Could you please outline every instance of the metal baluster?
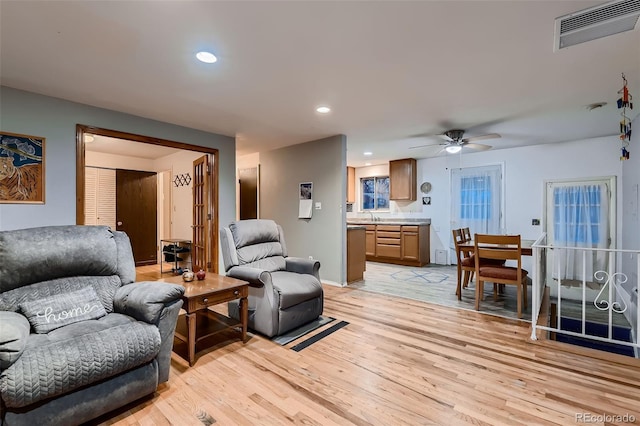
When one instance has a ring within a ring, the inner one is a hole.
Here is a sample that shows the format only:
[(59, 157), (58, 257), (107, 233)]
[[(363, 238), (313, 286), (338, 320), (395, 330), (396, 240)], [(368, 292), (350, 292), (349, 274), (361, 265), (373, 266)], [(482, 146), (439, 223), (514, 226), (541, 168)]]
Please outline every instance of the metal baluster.
[[(640, 255), (636, 252), (637, 269), (636, 282), (636, 297), (636, 317), (637, 315), (636, 322), (637, 326), (636, 331), (636, 346), (640, 348), (640, 290), (640, 286), (637, 279), (640, 279)], [(630, 293), (629, 300), (631, 302), (632, 293)]]
[[(557, 293), (558, 291), (557, 312), (557, 318), (558, 322), (557, 327), (558, 330), (561, 330), (561, 323), (562, 319), (561, 312), (561, 286), (562, 280), (561, 275), (560, 260), (557, 261), (558, 267), (558, 282), (557, 286), (558, 288)], [(556, 257), (554, 255), (554, 262)]]
[(538, 262), (538, 253), (541, 248), (534, 248), (533, 253), (533, 261), (536, 268), (536, 278), (533, 282), (532, 297), (532, 329), (531, 340), (537, 340), (536, 331), (536, 327), (539, 315), (539, 309), (537, 303), (538, 296), (537, 295), (540, 284), (540, 270)]
[(609, 319), (608, 330), (608, 336), (611, 340), (613, 336), (613, 315), (612, 317), (614, 305), (613, 293), (613, 289), (615, 282), (616, 277), (611, 273), (611, 267), (612, 269), (614, 259), (613, 258), (614, 253), (612, 250), (609, 254), (609, 268), (608, 266), (610, 279), (609, 288), (609, 296), (608, 315)]
[(582, 290), (582, 334), (586, 336), (586, 257), (587, 251), (582, 249), (582, 273), (583, 277)]

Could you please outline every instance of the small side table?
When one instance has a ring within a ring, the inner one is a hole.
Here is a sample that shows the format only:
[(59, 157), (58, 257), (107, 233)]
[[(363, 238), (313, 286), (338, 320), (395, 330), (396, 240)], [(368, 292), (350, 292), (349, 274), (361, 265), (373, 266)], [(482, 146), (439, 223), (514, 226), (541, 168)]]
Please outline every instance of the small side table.
[[(181, 315), (178, 319), (178, 323), (176, 327), (175, 337), (187, 343), (189, 365), (194, 366), (196, 350), (196, 343), (215, 334), (232, 328), (241, 327), (241, 339), (243, 343), (247, 341), (248, 307), (248, 282), (212, 273), (208, 273), (204, 280), (196, 280), (189, 282), (184, 282), (181, 276), (163, 278), (159, 281), (183, 285), (186, 291), (182, 297), (183, 305), (186, 315)], [(240, 323), (225, 316), (209, 310), (208, 307), (238, 299), (240, 300)]]
[[(192, 243), (191, 240), (175, 239), (160, 239), (162, 249), (160, 263), (160, 270), (161, 274), (165, 273), (164, 266), (165, 263), (169, 263), (173, 265), (170, 272), (178, 271), (179, 265), (184, 264), (188, 269), (192, 269), (191, 254), (191, 247)], [(172, 261), (167, 261), (166, 258), (173, 259)], [(185, 256), (181, 259), (179, 255)]]

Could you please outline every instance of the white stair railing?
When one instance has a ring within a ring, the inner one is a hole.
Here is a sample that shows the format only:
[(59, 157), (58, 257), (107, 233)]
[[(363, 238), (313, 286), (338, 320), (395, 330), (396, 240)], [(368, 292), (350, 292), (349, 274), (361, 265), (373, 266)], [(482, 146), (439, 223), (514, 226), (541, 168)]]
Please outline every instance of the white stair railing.
[[(532, 285), (532, 329), (531, 338), (537, 341), (537, 331), (541, 330), (608, 343), (634, 347), (637, 355), (640, 350), (640, 344), (637, 337), (640, 330), (640, 309), (638, 309), (638, 299), (622, 286), (632, 277), (636, 282), (627, 288), (637, 288), (640, 275), (640, 250), (603, 249), (556, 246), (547, 244), (547, 237), (545, 233), (532, 245), (535, 274)], [(576, 291), (563, 286), (563, 261), (572, 256), (580, 256), (582, 268), (579, 280), (571, 280), (574, 284), (581, 281), (581, 291)], [(555, 295), (557, 306), (557, 325), (538, 325), (544, 292), (546, 287)], [(574, 304), (579, 301), (581, 309), (581, 327), (579, 332), (562, 329), (563, 313), (563, 301)], [(590, 334), (587, 328), (587, 310), (606, 312), (606, 337)], [(614, 335), (614, 315), (624, 315), (634, 332), (636, 342), (631, 342), (618, 339)], [(591, 274), (587, 272), (587, 261), (598, 255), (607, 257), (606, 267), (595, 271)], [(597, 295), (593, 296), (596, 290), (587, 288), (594, 285), (600, 287)], [(574, 253), (569, 257), (567, 253)], [(564, 256), (558, 255), (563, 252)]]

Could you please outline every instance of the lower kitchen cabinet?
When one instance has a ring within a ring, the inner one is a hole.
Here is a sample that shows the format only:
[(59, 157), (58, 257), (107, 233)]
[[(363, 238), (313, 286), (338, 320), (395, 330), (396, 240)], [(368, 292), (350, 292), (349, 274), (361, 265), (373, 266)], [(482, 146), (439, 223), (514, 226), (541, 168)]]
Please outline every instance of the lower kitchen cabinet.
[(366, 232), (364, 227), (347, 227), (347, 283), (362, 280), (364, 279), (364, 273), (366, 266), (366, 256), (365, 252), (366, 242)]
[(368, 259), (376, 256), (376, 225), (366, 225), (366, 239), (365, 252)]
[(417, 226), (403, 226), (401, 231), (402, 245), (402, 259), (408, 260), (419, 261), (420, 259), (420, 243), (419, 230)]
[(366, 232), (366, 252), (367, 260), (386, 263), (390, 263), (414, 266), (422, 266), (430, 262), (429, 232), (429, 225), (386, 225), (367, 225)]

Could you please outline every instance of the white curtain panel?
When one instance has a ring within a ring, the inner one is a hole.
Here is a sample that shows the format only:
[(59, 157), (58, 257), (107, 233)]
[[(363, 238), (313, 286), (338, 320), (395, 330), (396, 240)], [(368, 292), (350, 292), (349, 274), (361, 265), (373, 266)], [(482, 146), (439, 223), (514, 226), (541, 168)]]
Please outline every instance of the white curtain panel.
[(557, 186), (553, 188), (553, 203), (554, 245), (575, 248), (577, 249), (556, 249), (556, 263), (553, 268), (554, 279), (584, 280), (594, 282), (599, 281), (594, 276), (595, 272), (601, 270), (606, 272), (608, 263), (608, 253), (603, 251), (587, 250), (580, 250), (580, 248), (595, 248), (606, 249), (609, 245), (609, 192), (606, 184), (600, 184)]
[(501, 219), (502, 174), (501, 165), (490, 166), (455, 169), (451, 170), (452, 229), (469, 227), (472, 235), (476, 233), (485, 234), (501, 234)]

